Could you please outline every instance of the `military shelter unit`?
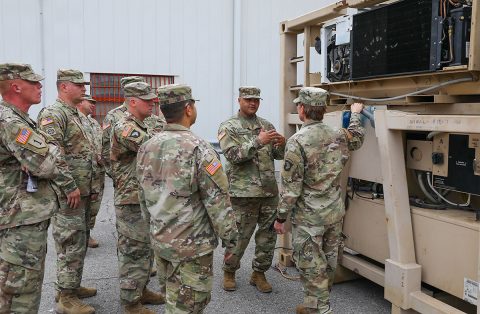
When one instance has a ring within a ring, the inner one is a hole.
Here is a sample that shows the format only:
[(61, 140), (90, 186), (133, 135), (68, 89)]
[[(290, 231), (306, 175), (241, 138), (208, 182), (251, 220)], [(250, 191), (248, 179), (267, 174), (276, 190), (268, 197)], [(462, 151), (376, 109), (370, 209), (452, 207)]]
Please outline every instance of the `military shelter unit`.
[[(348, 107), (353, 101), (364, 101), (367, 107), (364, 111), (364, 125), (367, 130), (364, 146), (354, 153), (344, 176), (345, 199), (347, 207), (343, 230), (345, 237), (345, 249), (339, 261), (345, 272), (337, 272), (337, 280), (348, 278), (348, 270), (384, 286), (385, 298), (392, 303), (392, 313), (405, 313), (409, 310), (425, 313), (478, 313), (480, 198), (479, 138), (480, 90), (479, 78), (480, 64), (480, 10), (478, 1), (408, 0), (394, 1), (353, 0), (338, 2), (294, 19), (282, 22), (280, 26), (281, 46), (281, 77), (280, 94), (283, 132), (287, 136), (292, 135), (301, 123), (296, 112), (293, 102), (302, 86), (322, 87), (330, 92), (328, 111), (324, 121), (333, 127), (343, 127)], [(288, 265), (292, 257), (286, 249), (281, 255), (281, 262)], [(291, 246), (289, 237), (285, 235), (282, 246)]]

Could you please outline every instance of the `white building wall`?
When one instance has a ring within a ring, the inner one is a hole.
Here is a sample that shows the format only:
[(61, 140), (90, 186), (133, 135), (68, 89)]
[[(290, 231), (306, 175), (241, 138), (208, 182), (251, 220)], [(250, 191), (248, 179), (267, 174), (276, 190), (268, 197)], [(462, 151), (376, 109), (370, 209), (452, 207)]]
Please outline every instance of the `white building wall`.
[[(75, 68), (85, 72), (164, 74), (178, 75), (175, 81), (191, 85), (195, 97), (201, 100), (198, 104), (198, 118), (193, 130), (208, 140), (215, 140), (218, 124), (237, 110), (238, 85), (258, 85), (262, 90), (263, 100), (259, 114), (279, 126), (279, 23), (316, 9), (334, 0), (201, 0), (30, 0), (0, 0), (0, 62), (20, 62), (31, 63), (35, 70), (45, 75), (43, 105), (51, 104), (56, 98), (55, 78), (57, 68)], [(42, 106), (34, 106), (29, 112), (34, 118)]]

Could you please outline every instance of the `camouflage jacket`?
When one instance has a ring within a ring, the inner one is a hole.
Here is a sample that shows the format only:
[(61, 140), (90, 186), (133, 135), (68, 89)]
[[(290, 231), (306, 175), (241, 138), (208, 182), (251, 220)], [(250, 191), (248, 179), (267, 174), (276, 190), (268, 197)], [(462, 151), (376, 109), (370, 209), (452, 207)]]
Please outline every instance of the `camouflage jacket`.
[(115, 185), (114, 205), (139, 204), (138, 191), (138, 183), (136, 175), (136, 171), (137, 153), (140, 146), (154, 135), (155, 130), (149, 130), (146, 125), (128, 112), (125, 117), (116, 123), (112, 130), (112, 134), (110, 151), (111, 167), (111, 175)]
[(261, 129), (267, 131), (275, 128), (271, 123), (264, 119), (257, 116), (253, 118), (249, 119), (238, 114), (220, 125), (218, 132), (218, 137), (222, 151), (227, 160), (226, 170), (230, 186), (229, 193), (231, 197), (272, 197), (278, 195), (278, 188), (275, 178), (274, 159), (283, 159), (285, 146), (276, 148), (272, 144), (262, 145), (257, 141), (257, 137)]
[(150, 218), (150, 228), (152, 244), (159, 249), (162, 258), (172, 261), (180, 261), (197, 258), (213, 251), (217, 245), (217, 234), (223, 241), (224, 245), (231, 247), (235, 244), (237, 237), (237, 231), (234, 214), (231, 207), (227, 189), (228, 184), (217, 154), (210, 144), (193, 134), (188, 128), (175, 124), (167, 124), (163, 131), (144, 144), (139, 150), (137, 168), (138, 177), (141, 188), (140, 192), (141, 206), (144, 214)]
[(85, 124), (85, 120), (81, 118), (81, 113), (74, 107), (68, 105), (59, 98), (53, 105), (45, 108), (41, 111), (38, 118), (39, 124), (39, 128), (52, 137), (55, 144), (59, 146), (61, 150), (61, 158), (66, 161), (66, 166), (61, 171), (64, 177), (54, 180), (54, 183), (67, 194), (79, 187), (82, 196), (87, 196), (91, 194), (92, 175), (96, 154), (95, 149), (89, 138), (87, 131), (88, 127)]
[(92, 182), (91, 193), (96, 194), (100, 193), (104, 181), (103, 178), (105, 176), (105, 172), (101, 155), (102, 153), (102, 130), (100, 125), (93, 117), (89, 116), (84, 116), (82, 113), (81, 118), (85, 121), (84, 123), (87, 127), (87, 134), (89, 138), (95, 149), (95, 156), (93, 166)]
[[(109, 111), (105, 117), (102, 126), (102, 158), (105, 169), (108, 175), (111, 176), (110, 147), (110, 140), (112, 136), (112, 129), (115, 124), (127, 115), (128, 111), (125, 101), (121, 106), (115, 108)], [(161, 131), (161, 129), (166, 122), (162, 114), (158, 115), (152, 115), (144, 120), (144, 124), (146, 125), (148, 129), (153, 131), (155, 133)]]
[(306, 122), (301, 129), (288, 140), (286, 148), (284, 166), (281, 172), (282, 184), (281, 198), (278, 209), (278, 217), (285, 220), (292, 209), (292, 223), (312, 227), (335, 223), (341, 220), (345, 214), (344, 202), (341, 196), (340, 178), (342, 169), (348, 160), (350, 155), (349, 151), (358, 149), (362, 146), (365, 130), (361, 125), (360, 114), (352, 113), (348, 129), (334, 130), (320, 121)]
[[(0, 101), (0, 230), (17, 226), (37, 223), (49, 219), (58, 208), (56, 195), (47, 178), (52, 178), (59, 173), (56, 164), (61, 151), (55, 146), (46, 142), (45, 138), (36, 128), (35, 122), (30, 119), (28, 115), (5, 101)], [(26, 192), (28, 175), (21, 168), (26, 167), (32, 176), (37, 176), (38, 191), (33, 193)]]

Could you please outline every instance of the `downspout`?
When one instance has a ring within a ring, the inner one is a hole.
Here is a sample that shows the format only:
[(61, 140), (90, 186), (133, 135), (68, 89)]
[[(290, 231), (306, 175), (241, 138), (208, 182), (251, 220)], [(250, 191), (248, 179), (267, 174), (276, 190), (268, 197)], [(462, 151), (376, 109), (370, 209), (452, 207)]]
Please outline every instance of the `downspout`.
[(232, 92), (232, 104), (231, 111), (232, 115), (236, 113), (238, 109), (237, 101), (238, 87), (240, 86), (241, 70), (241, 20), (242, 16), (241, 11), (242, 9), (241, 0), (233, 0), (233, 76), (232, 83), (233, 81)]

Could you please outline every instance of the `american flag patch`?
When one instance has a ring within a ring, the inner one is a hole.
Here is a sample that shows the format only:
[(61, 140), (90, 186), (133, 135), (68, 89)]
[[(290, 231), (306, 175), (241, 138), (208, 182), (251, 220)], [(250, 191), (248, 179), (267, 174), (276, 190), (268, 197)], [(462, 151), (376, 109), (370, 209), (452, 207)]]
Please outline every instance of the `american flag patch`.
[(50, 124), (54, 122), (52, 118), (48, 117), (43, 119), (42, 118), (41, 125), (44, 126)]
[(132, 128), (133, 127), (129, 126), (127, 127), (123, 130), (122, 135), (123, 137), (127, 137), (129, 134)]
[(26, 144), (28, 141), (28, 140), (32, 133), (32, 131), (28, 129), (24, 128), (19, 132), (19, 133), (16, 139), (17, 142), (22, 144)]
[(110, 127), (110, 124), (103, 124), (102, 127), (103, 131), (104, 130)]
[(212, 161), (210, 164), (205, 167), (206, 170), (210, 175), (214, 175), (219, 168), (221, 167), (221, 163), (218, 161)]

